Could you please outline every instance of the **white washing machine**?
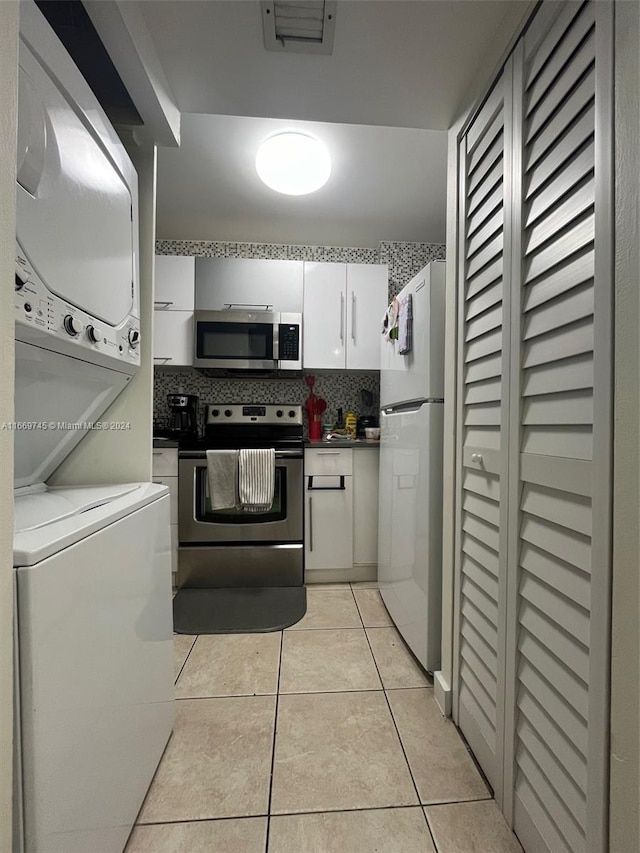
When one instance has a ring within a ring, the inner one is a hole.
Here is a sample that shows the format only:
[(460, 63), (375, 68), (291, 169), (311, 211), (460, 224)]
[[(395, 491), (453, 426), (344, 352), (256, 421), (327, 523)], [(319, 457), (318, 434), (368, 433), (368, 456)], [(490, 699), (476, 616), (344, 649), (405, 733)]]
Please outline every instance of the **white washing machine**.
[(121, 853), (172, 729), (174, 714), (169, 499), (167, 488), (149, 483), (69, 488), (47, 488), (49, 477), (130, 381), (139, 366), (137, 175), (95, 97), (34, 3), (21, 2), (16, 265), (15, 528), (17, 691), (19, 731), (16, 850), (35, 853)]

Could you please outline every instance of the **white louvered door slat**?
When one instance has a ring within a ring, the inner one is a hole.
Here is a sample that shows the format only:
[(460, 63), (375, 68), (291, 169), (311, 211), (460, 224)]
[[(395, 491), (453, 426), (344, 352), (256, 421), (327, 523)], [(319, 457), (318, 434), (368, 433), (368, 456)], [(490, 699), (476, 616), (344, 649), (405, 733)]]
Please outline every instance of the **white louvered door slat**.
[(610, 585), (612, 218), (612, 4), (586, 0), (542, 1), (495, 84), (460, 140), (459, 326), (458, 331), (457, 607), (454, 704), (455, 719), (494, 789), (497, 802), (528, 853), (604, 853), (607, 849), (607, 749)]
[(514, 146), (514, 202), (511, 334), (509, 523), (505, 737), (505, 790), (512, 791), (510, 803), (505, 797), (505, 811), (526, 851), (550, 853), (594, 853), (605, 849), (605, 721), (601, 648), (606, 647), (606, 602), (593, 594), (606, 587), (607, 563), (594, 560), (606, 532), (606, 515), (596, 513), (598, 472), (607, 490), (609, 449), (597, 434), (609, 416), (605, 398), (609, 388), (597, 387), (597, 365), (611, 343), (598, 311), (598, 287), (607, 292), (607, 278), (598, 276), (597, 258), (608, 250), (598, 239), (599, 189), (596, 158), (599, 145), (597, 87), (603, 70), (596, 68), (596, 2), (543, 3), (532, 27), (516, 49), (514, 83)]
[(503, 329), (503, 315), (508, 309), (504, 244), (509, 232), (505, 226), (509, 216), (505, 201), (505, 176), (508, 169), (508, 140), (504, 139), (506, 122), (505, 95), (510, 86), (510, 72), (506, 68), (465, 136), (462, 154), (465, 166), (460, 275), (463, 283), (460, 299), (460, 395), (458, 416), (461, 465), (458, 473), (461, 498), (458, 510), (459, 621), (457, 634), (459, 669), (455, 687), (457, 722), (500, 801), (502, 794), (505, 638), (504, 576), (506, 571), (506, 431), (505, 363), (507, 358)]

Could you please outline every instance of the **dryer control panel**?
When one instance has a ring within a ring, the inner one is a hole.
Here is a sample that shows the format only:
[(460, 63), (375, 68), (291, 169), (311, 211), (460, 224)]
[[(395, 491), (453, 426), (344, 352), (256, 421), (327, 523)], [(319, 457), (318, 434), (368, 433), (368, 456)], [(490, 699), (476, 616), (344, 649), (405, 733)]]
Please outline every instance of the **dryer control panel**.
[(88, 361), (118, 369), (116, 361), (124, 372), (131, 373), (140, 365), (140, 325), (138, 319), (130, 316), (119, 327), (114, 327), (88, 314), (50, 291), (31, 268), (18, 246), (16, 256), (15, 289), (15, 318), (17, 339)]

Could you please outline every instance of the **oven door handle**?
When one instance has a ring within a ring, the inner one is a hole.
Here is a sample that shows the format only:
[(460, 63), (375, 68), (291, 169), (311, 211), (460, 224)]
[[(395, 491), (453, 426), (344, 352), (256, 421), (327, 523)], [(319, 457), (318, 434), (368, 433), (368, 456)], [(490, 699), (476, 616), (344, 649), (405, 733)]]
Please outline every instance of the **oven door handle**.
[(307, 490), (310, 491), (336, 491), (334, 490), (345, 491), (345, 475), (339, 475), (340, 485), (338, 486), (313, 486), (313, 479), (314, 475), (308, 475), (308, 481)]
[[(275, 459), (302, 459), (303, 455), (300, 451), (294, 450), (279, 450), (275, 452)], [(179, 459), (189, 459), (206, 461), (206, 451), (179, 451)]]

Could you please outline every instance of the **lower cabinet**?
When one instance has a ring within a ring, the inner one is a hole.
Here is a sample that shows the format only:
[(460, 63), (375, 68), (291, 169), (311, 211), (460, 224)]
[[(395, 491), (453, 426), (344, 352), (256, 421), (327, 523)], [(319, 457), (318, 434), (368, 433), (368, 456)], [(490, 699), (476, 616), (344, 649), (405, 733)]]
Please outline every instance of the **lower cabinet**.
[(170, 504), (171, 562), (172, 570), (172, 583), (175, 588), (177, 579), (178, 522), (178, 448), (153, 448), (153, 457), (152, 476), (153, 482), (165, 485), (169, 488)]
[(352, 509), (353, 495), (351, 475), (305, 476), (305, 565), (307, 570), (350, 569), (353, 562), (353, 528)]
[(374, 580), (377, 575), (378, 458), (378, 448), (308, 448), (305, 452), (305, 570), (307, 582), (328, 582)]

